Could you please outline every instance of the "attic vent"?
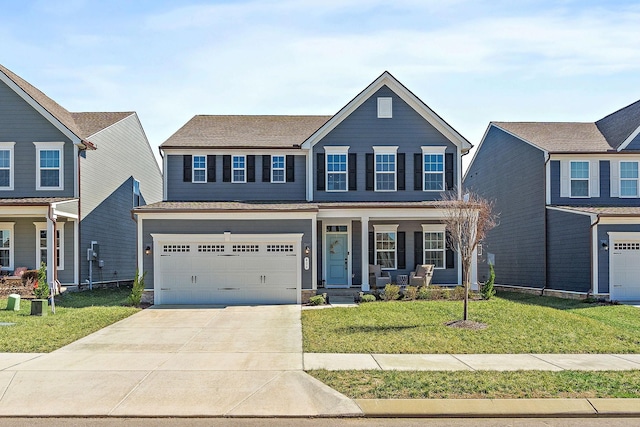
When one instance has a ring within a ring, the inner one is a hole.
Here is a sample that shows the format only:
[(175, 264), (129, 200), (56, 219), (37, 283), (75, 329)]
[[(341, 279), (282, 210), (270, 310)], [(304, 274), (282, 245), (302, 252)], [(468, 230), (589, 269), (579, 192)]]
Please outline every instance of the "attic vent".
[(377, 109), (378, 107), (377, 116), (379, 118), (392, 118), (392, 97), (377, 97)]

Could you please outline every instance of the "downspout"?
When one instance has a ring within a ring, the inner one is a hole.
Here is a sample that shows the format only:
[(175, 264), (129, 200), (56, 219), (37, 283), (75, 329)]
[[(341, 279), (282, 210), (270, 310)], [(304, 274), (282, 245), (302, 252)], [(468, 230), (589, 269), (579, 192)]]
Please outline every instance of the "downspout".
[(81, 195), (81, 160), (82, 158), (81, 153), (85, 150), (78, 150), (77, 175), (76, 180), (77, 178), (78, 195), (77, 193), (78, 201), (78, 206), (77, 210), (78, 218), (78, 225), (77, 229), (78, 233), (78, 251), (75, 255), (79, 261), (77, 264), (77, 273), (78, 281), (77, 285), (79, 290), (81, 280), (82, 282), (81, 275), (82, 251), (81, 244), (82, 240), (81, 237), (82, 231), (81, 223), (82, 219), (81, 214), (81, 206), (82, 202)]
[[(600, 215), (596, 215), (596, 220), (591, 224), (590, 229), (590, 250), (591, 266), (590, 270), (591, 284), (591, 290), (594, 295), (598, 291), (594, 288), (598, 278), (594, 276), (594, 271), (593, 267), (598, 261), (597, 257), (598, 249), (594, 250), (594, 244), (598, 243), (594, 239), (594, 231), (600, 221)], [(590, 296), (588, 292), (587, 297)]]

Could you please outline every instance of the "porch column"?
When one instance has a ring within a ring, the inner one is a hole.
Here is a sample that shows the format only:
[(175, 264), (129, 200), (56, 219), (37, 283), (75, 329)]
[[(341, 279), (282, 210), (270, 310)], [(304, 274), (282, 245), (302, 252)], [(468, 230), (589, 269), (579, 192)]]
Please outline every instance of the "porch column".
[(477, 247), (476, 247), (473, 252), (472, 256), (471, 265), (471, 270), (470, 279), (471, 285), (470, 289), (473, 290), (479, 290), (478, 277), (477, 270), (478, 262), (477, 255), (478, 257), (477, 251)]
[[(47, 264), (46, 268), (47, 272), (47, 280), (48, 284), (52, 287), (55, 279), (55, 258), (57, 254), (56, 241), (56, 229), (55, 225), (56, 215), (53, 215), (53, 220), (47, 216)], [(37, 268), (41, 267), (38, 264)]]
[(370, 290), (369, 277), (369, 236), (368, 229), (369, 217), (364, 215), (361, 219), (361, 245), (362, 247), (361, 252), (362, 278), (362, 282), (361, 286), (362, 290), (366, 292)]

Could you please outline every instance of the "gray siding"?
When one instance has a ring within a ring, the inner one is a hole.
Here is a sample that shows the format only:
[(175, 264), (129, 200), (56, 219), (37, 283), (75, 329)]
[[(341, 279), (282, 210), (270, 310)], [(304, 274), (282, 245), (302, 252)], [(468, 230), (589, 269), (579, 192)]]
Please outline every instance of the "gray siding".
[[(496, 212), (500, 214), (499, 225), (490, 231), (483, 245), (484, 252), (495, 254), (496, 283), (500, 284), (541, 288), (546, 284), (545, 269), (546, 252), (545, 237), (545, 169), (543, 152), (492, 126), (467, 173), (464, 187), (495, 201)], [(478, 266), (480, 278), (487, 268), (486, 264)]]
[[(603, 250), (599, 244), (598, 257), (598, 293), (610, 293), (609, 285), (609, 264), (610, 250), (608, 251)], [(640, 232), (640, 225), (634, 224), (616, 224), (614, 225), (598, 225), (597, 233), (598, 237), (598, 242), (605, 241), (609, 242), (609, 237), (607, 233), (612, 232)], [(609, 245), (609, 246), (611, 250), (611, 245)]]
[(639, 134), (632, 140), (625, 150), (640, 150), (640, 134)]
[[(454, 153), (454, 186), (457, 175), (456, 166), (456, 146), (445, 137), (390, 89), (384, 86), (368, 99), (326, 136), (313, 147), (313, 200), (318, 201), (401, 201), (434, 200), (440, 199), (441, 192), (414, 191), (414, 153), (421, 153), (421, 146), (447, 146), (447, 153)], [(316, 179), (317, 161), (316, 153), (324, 153), (324, 146), (350, 146), (349, 153), (357, 153), (357, 191), (335, 192), (317, 191)], [(384, 192), (366, 191), (366, 153), (373, 153), (372, 146), (399, 146), (398, 153), (405, 153), (405, 169), (406, 191)], [(380, 96), (393, 98), (393, 119), (377, 119), (377, 100)]]
[(582, 198), (576, 198), (560, 197), (560, 161), (550, 161), (551, 183), (551, 204), (556, 205), (589, 206), (622, 206), (637, 205), (638, 201), (633, 199), (625, 198), (610, 197), (610, 162), (602, 159), (599, 163), (600, 187), (600, 197)]
[(81, 281), (87, 280), (89, 267), (86, 257), (86, 251), (92, 241), (97, 241), (100, 246), (100, 259), (104, 260), (104, 267), (100, 270), (95, 264), (93, 281), (129, 280), (134, 277), (136, 266), (136, 225), (130, 216), (133, 205), (133, 179), (140, 181), (141, 203), (153, 203), (162, 200), (162, 175), (136, 114), (134, 114), (90, 137), (99, 149), (89, 152), (81, 160), (81, 212), (80, 277)]
[[(312, 229), (312, 220), (169, 220), (151, 220), (143, 220), (143, 246), (152, 245), (153, 241), (151, 233), (170, 234), (221, 234), (228, 231), (234, 234), (268, 234), (291, 233), (303, 233), (302, 244), (311, 243)], [(153, 289), (153, 255), (144, 255), (144, 270), (147, 274), (145, 284), (147, 289)], [(302, 266), (302, 289), (312, 289), (312, 269), (306, 270)], [(302, 264), (304, 256), (300, 257)], [(311, 252), (311, 257), (315, 256)], [(315, 262), (311, 259), (311, 263)]]
[[(0, 81), (0, 142), (15, 142), (14, 151), (14, 191), (0, 191), (0, 197), (74, 197), (74, 178), (75, 174), (73, 145), (70, 140), (4, 83)], [(63, 152), (64, 190), (52, 190), (36, 191), (36, 179), (37, 169), (36, 148), (33, 142), (65, 142)]]
[[(278, 183), (262, 182), (262, 155), (255, 155), (255, 182), (239, 183), (223, 182), (223, 156), (227, 153), (199, 151), (194, 151), (193, 155), (216, 155), (216, 182), (199, 183), (183, 182), (183, 155), (167, 155), (167, 201), (230, 201), (241, 200), (245, 201), (306, 200), (306, 156), (296, 155), (294, 162), (294, 182)], [(273, 154), (279, 154), (275, 150)]]
[(547, 262), (548, 288), (562, 290), (581, 292), (588, 292), (591, 286), (591, 255), (590, 216), (575, 214), (548, 209), (547, 214)]

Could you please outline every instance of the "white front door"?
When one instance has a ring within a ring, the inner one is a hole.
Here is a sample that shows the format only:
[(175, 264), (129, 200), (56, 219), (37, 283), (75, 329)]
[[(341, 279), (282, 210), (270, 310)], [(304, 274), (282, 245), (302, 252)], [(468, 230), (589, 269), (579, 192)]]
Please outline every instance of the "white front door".
[[(326, 274), (325, 283), (327, 287), (349, 287), (349, 265), (348, 234), (345, 227), (345, 231), (331, 232), (326, 232), (325, 237), (325, 270)], [(334, 227), (337, 229), (342, 230), (342, 228)]]
[(627, 234), (616, 236), (612, 236), (610, 251), (610, 299), (620, 301), (629, 301), (636, 300), (640, 301), (640, 233), (625, 233)]

